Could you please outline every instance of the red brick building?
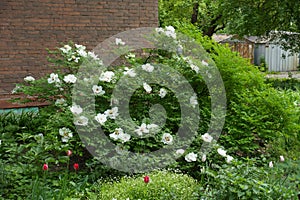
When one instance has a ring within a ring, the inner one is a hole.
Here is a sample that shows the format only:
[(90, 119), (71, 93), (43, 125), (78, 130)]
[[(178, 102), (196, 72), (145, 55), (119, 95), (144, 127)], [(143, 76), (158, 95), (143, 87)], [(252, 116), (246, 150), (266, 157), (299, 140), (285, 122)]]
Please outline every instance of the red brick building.
[(57, 1), (51, 0), (0, 0), (0, 67), (0, 99), (10, 94), (16, 83), (22, 81), (25, 76), (30, 75), (35, 77), (39, 77), (49, 70), (48, 63), (46, 59), (47, 55), (46, 48), (53, 49), (63, 43), (70, 41), (87, 46), (87, 49), (93, 49), (98, 43), (111, 36), (122, 31), (140, 27), (153, 27), (158, 26), (158, 0), (61, 0)]

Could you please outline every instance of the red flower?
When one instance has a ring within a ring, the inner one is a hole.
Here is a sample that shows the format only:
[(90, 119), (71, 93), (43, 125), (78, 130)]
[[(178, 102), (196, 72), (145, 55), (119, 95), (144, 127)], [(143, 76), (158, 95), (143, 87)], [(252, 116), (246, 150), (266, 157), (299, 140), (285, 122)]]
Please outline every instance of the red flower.
[(78, 170), (79, 168), (79, 164), (78, 163), (74, 163), (73, 168), (75, 169), (73, 170)]
[(149, 176), (145, 176), (144, 178), (144, 182), (147, 183), (149, 183), (150, 179), (150, 177)]
[(67, 156), (71, 157), (70, 156), (72, 155), (72, 151), (70, 150), (67, 151)]
[(44, 171), (48, 170), (48, 165), (46, 164), (43, 165), (43, 169)]

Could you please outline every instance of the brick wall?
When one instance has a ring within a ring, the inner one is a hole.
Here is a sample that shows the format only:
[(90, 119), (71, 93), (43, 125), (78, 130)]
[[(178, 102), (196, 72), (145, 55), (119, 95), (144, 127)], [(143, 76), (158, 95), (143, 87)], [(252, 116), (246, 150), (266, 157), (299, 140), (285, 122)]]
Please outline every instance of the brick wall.
[(25, 76), (30, 75), (38, 78), (50, 69), (46, 60), (47, 54), (46, 48), (53, 49), (63, 42), (73, 41), (76, 43), (86, 45), (89, 50), (94, 48), (98, 43), (111, 36), (119, 32), (139, 27), (152, 27), (158, 25), (158, 9), (157, 0), (1, 0), (0, 3), (0, 92), (0, 98), (11, 92), (14, 87), (14, 83), (22, 81)]

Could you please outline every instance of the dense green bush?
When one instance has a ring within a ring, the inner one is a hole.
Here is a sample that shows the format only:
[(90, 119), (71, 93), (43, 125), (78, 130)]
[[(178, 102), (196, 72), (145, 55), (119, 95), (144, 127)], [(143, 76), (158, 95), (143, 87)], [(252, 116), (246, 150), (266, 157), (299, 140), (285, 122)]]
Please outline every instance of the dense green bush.
[[(177, 27), (179, 31), (190, 36), (200, 43), (209, 53), (220, 71), (225, 85), (227, 100), (228, 100), (226, 121), (220, 141), (226, 147), (240, 155), (257, 156), (255, 155), (267, 152), (276, 157), (285, 152), (294, 152), (287, 155), (291, 157), (294, 153), (298, 157), (300, 141), (299, 134), (299, 106), (297, 106), (300, 99), (299, 93), (290, 91), (285, 92), (273, 89), (266, 81), (263, 74), (247, 60), (239, 56), (224, 45), (219, 44), (206, 37), (202, 37), (200, 31), (192, 25), (184, 23), (179, 23)], [(277, 80), (272, 84), (277, 88), (277, 83), (282, 81)], [(291, 79), (291, 84), (298, 81)]]
[[(230, 113), (227, 117), (225, 131), (222, 139), (228, 147), (232, 147), (237, 150), (247, 153), (254, 153), (260, 150), (258, 153), (268, 152), (278, 156), (287, 152), (294, 152), (296, 157), (299, 144), (299, 107), (293, 103), (300, 98), (299, 94), (289, 91), (278, 91), (272, 88), (267, 88), (263, 91), (255, 90), (249, 91), (247, 88), (243, 93), (237, 94), (238, 99), (231, 104), (230, 109)], [(292, 158), (293, 154), (288, 156)]]
[(273, 87), (277, 89), (289, 90), (289, 89), (297, 91), (299, 91), (300, 85), (300, 80), (295, 78), (268, 78), (267, 77), (266, 82), (271, 84), (272, 86)]
[(289, 185), (286, 182), (285, 174), (278, 168), (273, 168), (257, 167), (251, 159), (246, 162), (237, 162), (230, 166), (223, 166), (219, 168), (218, 173), (208, 173), (211, 178), (208, 178), (209, 182), (207, 187), (202, 188), (202, 192), (205, 194), (203, 199), (218, 199), (222, 200), (231, 199), (270, 199), (268, 200), (277, 199), (297, 199), (297, 189), (296, 184)]
[(104, 200), (111, 199), (123, 200), (128, 199), (151, 199), (155, 200), (160, 199), (186, 199), (190, 200), (194, 199), (198, 199), (198, 195), (196, 191), (198, 185), (196, 181), (192, 178), (186, 175), (182, 174), (164, 171), (158, 171), (156, 172), (152, 172), (148, 175), (150, 179), (149, 183), (145, 183), (142, 176), (140, 175), (136, 177), (123, 177), (120, 181), (108, 182), (102, 182), (99, 184), (100, 190), (98, 199)]
[[(94, 181), (104, 176), (108, 177), (111, 174), (117, 177), (120, 173), (111, 169), (85, 157), (83, 158), (77, 155), (79, 151), (74, 148), (72, 155), (68, 156), (65, 148), (60, 141), (53, 137), (50, 133), (45, 135), (48, 121), (39, 113), (25, 112), (18, 114), (10, 112), (0, 114), (0, 189), (0, 198), (7, 199), (64, 199), (65, 196), (77, 194), (86, 195), (85, 187), (91, 186)], [(74, 163), (79, 163), (79, 169), (76, 174), (73, 168)], [(47, 171), (43, 171), (43, 164), (47, 164), (49, 168)]]

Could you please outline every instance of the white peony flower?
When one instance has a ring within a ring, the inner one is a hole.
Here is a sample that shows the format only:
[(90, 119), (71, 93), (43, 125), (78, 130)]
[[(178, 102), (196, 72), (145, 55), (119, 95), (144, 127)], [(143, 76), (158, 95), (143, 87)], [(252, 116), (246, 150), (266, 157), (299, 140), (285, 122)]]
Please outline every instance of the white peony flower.
[(147, 93), (151, 93), (152, 89), (151, 86), (146, 83), (143, 83), (143, 87)]
[(174, 39), (176, 39), (176, 34), (175, 30), (173, 26), (167, 26), (165, 29), (167, 30), (165, 32), (166, 36), (170, 37)]
[(159, 28), (155, 28), (156, 32), (159, 33), (163, 33), (164, 31), (165, 30), (161, 27), (157, 27)]
[(159, 96), (162, 98), (164, 98), (166, 96), (167, 92), (164, 88), (161, 88), (159, 92)]
[(76, 57), (77, 56), (73, 55), (71, 57), (66, 60), (71, 61), (76, 59)]
[(201, 61), (202, 65), (206, 66), (210, 65), (204, 60)]
[(134, 131), (135, 132), (140, 136), (141, 136), (145, 133), (149, 133), (149, 129), (148, 129), (146, 124), (144, 123), (142, 123), (140, 127), (137, 127), (139, 128)]
[(124, 134), (124, 132), (122, 128), (116, 128), (114, 132), (109, 135), (109, 136), (115, 140), (118, 140), (119, 138), (119, 137), (120, 134)]
[(20, 92), (21, 87), (17, 85), (15, 87), (11, 92), (12, 94), (16, 94), (16, 93)]
[(81, 117), (78, 117), (74, 119), (74, 123), (75, 125), (84, 126), (88, 125), (88, 118), (84, 116), (79, 116)]
[(76, 49), (81, 50), (85, 50), (87, 48), (85, 46), (81, 45), (75, 44)]
[(69, 128), (64, 127), (59, 129), (59, 133), (62, 137), (62, 142), (68, 142), (69, 139), (73, 137), (73, 133), (72, 132)]
[(191, 98), (190, 96), (190, 103), (194, 109), (195, 107), (196, 109), (196, 105), (198, 105), (197, 97), (195, 93)]
[(66, 54), (72, 49), (69, 45), (64, 45), (64, 47), (60, 48), (61, 51)]
[(83, 109), (78, 105), (72, 105), (70, 108), (70, 110), (73, 114), (78, 115), (82, 113)]
[(102, 88), (102, 86), (94, 85), (93, 85), (92, 89), (94, 94), (96, 95), (100, 95), (98, 96), (105, 94), (105, 92)]
[(123, 72), (124, 75), (127, 75), (131, 77), (135, 77), (136, 75), (136, 71), (135, 73), (134, 69), (126, 69), (128, 70), (124, 69), (127, 71)]
[(107, 115), (99, 113), (99, 115), (98, 113), (95, 117), (95, 120), (102, 125), (107, 121)]
[(155, 32), (160, 33), (164, 33), (164, 29), (160, 27), (154, 29), (157, 31)]
[(195, 162), (197, 159), (197, 154), (196, 154), (192, 152), (193, 153), (190, 153), (185, 156), (185, 160), (188, 162)]
[(94, 52), (88, 52), (88, 56), (90, 56), (93, 60), (97, 61), (101, 59), (98, 58), (98, 54), (97, 56)]
[(102, 72), (99, 78), (100, 81), (109, 82), (111, 82), (115, 74), (113, 73), (115, 72), (109, 71), (105, 71), (107, 72)]
[(197, 73), (199, 73), (199, 67), (198, 66), (194, 64), (190, 64), (191, 69), (195, 71)]
[(173, 136), (172, 135), (168, 133), (164, 133), (162, 136), (162, 140), (161, 141), (165, 144), (170, 145), (168, 144), (172, 144), (173, 140)]
[(226, 151), (220, 148), (218, 148), (217, 151), (221, 156), (226, 157), (227, 155), (226, 156)]
[(129, 59), (134, 58), (135, 58), (135, 54), (131, 53), (127, 54), (129, 55), (125, 55), (125, 58)]
[(184, 149), (178, 149), (178, 151), (177, 149), (175, 153), (178, 155), (183, 155), (185, 151)]
[(74, 60), (74, 62), (78, 63), (80, 59), (80, 57), (75, 57)]
[(143, 65), (142, 64), (142, 68), (144, 71), (151, 72), (154, 70), (154, 66), (152, 66), (152, 65), (148, 63)]
[(123, 45), (121, 46), (125, 45), (125, 42), (121, 40), (123, 39), (118, 38), (115, 39), (115, 44), (118, 45)]
[(274, 166), (272, 161), (269, 162), (269, 167), (272, 168), (274, 167), (272, 166)]
[(65, 99), (61, 98), (59, 100), (58, 98), (55, 102), (55, 105), (58, 106), (64, 105), (65, 107), (67, 105)]
[(58, 74), (52, 73), (50, 74), (50, 78), (48, 78), (48, 82), (49, 84), (56, 83), (60, 83), (60, 79), (58, 78)]
[(205, 133), (205, 134), (201, 136), (202, 140), (209, 143), (212, 142), (213, 138), (209, 133)]
[(119, 135), (119, 139), (120, 139), (122, 143), (128, 142), (130, 140), (131, 136), (129, 134), (125, 133)]
[(79, 55), (83, 57), (87, 57), (87, 52), (85, 50), (81, 49), (80, 49), (76, 51)]
[(104, 114), (111, 119), (117, 119), (115, 118), (119, 115), (118, 111), (118, 107), (112, 107), (114, 108), (105, 111)]
[(129, 134), (125, 133), (124, 132), (122, 128), (116, 128), (114, 132), (115, 133), (112, 133), (109, 135), (112, 139), (117, 140), (121, 140), (122, 143), (128, 142), (130, 140), (131, 136)]
[(63, 77), (65, 78), (63, 80), (67, 83), (75, 83), (77, 79), (75, 75), (71, 74), (68, 75)]
[(285, 161), (284, 155), (283, 157), (281, 154), (280, 159), (280, 161), (283, 162)]
[(167, 26), (165, 27), (166, 31), (175, 32), (175, 28), (172, 26)]
[(205, 162), (207, 157), (206, 158), (206, 154), (203, 154), (201, 160), (203, 162)]
[(226, 157), (226, 162), (229, 163), (234, 159), (232, 156), (228, 155)]
[(35, 81), (35, 78), (31, 76), (28, 76), (24, 78), (24, 81), (28, 82), (32, 82)]

